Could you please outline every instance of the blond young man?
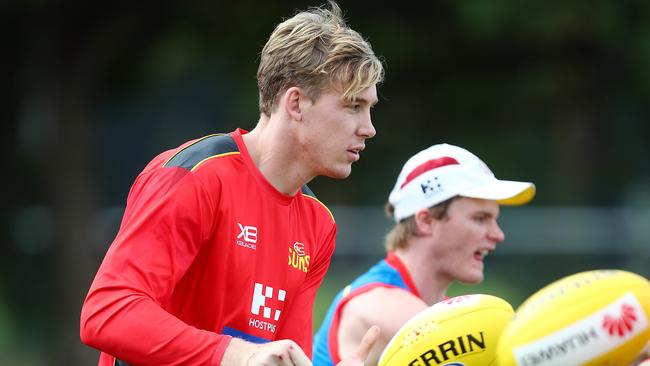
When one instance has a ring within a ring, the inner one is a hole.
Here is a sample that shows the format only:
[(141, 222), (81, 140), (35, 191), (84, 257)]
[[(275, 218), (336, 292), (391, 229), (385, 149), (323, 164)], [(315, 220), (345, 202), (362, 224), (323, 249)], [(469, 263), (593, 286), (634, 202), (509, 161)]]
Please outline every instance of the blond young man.
[[(86, 298), (81, 315), (80, 334), (83, 342), (101, 351), (99, 365), (289, 365), (309, 366), (312, 346), (312, 306), (335, 246), (336, 224), (329, 210), (313, 196), (305, 184), (320, 175), (336, 178), (347, 178), (365, 146), (365, 140), (375, 136), (369, 109), (377, 102), (376, 85), (383, 80), (383, 67), (367, 42), (346, 24), (336, 3), (329, 7), (300, 12), (277, 26), (262, 51), (258, 73), (260, 120), (251, 132), (239, 129), (228, 134), (208, 136), (185, 143), (154, 158), (139, 175), (131, 188), (119, 233), (106, 254)], [(353, 355), (342, 364), (361, 365), (378, 333), (374, 327)]]
[(390, 339), (407, 320), (420, 311), (444, 298), (446, 290), (455, 281), (466, 283), (478, 283), (483, 280), (484, 259), (505, 237), (498, 223), (499, 205), (518, 205), (526, 203), (534, 197), (535, 187), (532, 183), (498, 180), (484, 163), (471, 152), (453, 145), (439, 144), (419, 152), (406, 162), (389, 197), (386, 213), (397, 222), (386, 238), (387, 257), (354, 281), (336, 296), (315, 338), (313, 363), (317, 366), (332, 365), (354, 353), (356, 345), (371, 325), (377, 325), (381, 330), (380, 336), (365, 365), (376, 365), (379, 357)]

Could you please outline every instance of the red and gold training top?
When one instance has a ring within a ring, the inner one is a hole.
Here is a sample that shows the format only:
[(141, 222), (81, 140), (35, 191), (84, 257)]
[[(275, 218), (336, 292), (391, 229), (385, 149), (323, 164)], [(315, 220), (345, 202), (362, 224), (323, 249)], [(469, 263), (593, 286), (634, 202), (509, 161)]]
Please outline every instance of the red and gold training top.
[(239, 129), (227, 135), (214, 135), (188, 142), (180, 147), (163, 153), (150, 162), (132, 186), (119, 232), (104, 258), (84, 303), (81, 316), (81, 335), (84, 342), (102, 351), (98, 365), (219, 365), (231, 335), (255, 342), (290, 339), (298, 343), (309, 357), (312, 349), (312, 309), (316, 292), (327, 270), (335, 246), (336, 226), (330, 211), (312, 195), (306, 186), (294, 196), (286, 196), (275, 189), (258, 170), (246, 150), (241, 136), (247, 132)]

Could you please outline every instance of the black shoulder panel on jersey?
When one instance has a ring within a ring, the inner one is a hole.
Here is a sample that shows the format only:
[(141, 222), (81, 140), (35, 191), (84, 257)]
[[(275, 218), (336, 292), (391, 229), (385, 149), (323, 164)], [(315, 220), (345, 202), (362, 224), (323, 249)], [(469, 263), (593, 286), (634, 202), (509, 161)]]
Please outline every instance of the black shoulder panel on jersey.
[(221, 134), (219, 135), (210, 135), (199, 140), (179, 151), (163, 166), (168, 167), (181, 167), (190, 170), (200, 162), (207, 158), (221, 154), (239, 151), (236, 143), (230, 135), (226, 134)]
[(307, 185), (303, 185), (301, 188), (301, 191), (302, 193), (313, 197), (316, 198), (315, 194), (311, 190)]
[(115, 359), (115, 361), (114, 366), (131, 366), (131, 365), (122, 361), (118, 359)]

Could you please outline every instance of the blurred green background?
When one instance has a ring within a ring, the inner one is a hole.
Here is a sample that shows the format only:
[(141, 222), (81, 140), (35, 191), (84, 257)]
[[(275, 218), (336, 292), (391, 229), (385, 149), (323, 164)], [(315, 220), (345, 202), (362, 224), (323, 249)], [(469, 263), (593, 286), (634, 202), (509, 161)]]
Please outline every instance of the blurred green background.
[[(390, 226), (381, 210), (402, 163), (415, 152), (437, 142), (447, 142), (466, 147), (484, 159), (498, 177), (536, 182), (539, 194), (530, 206), (503, 209), (501, 222), (507, 237), (503, 245), (487, 258), (486, 280), (481, 286), (453, 286), (451, 293), (484, 292), (500, 295), (516, 305), (540, 287), (564, 275), (595, 268), (623, 268), (650, 277), (650, 103), (650, 1), (547, 1), (481, 0), (405, 2), (339, 1), (352, 27), (362, 33), (385, 60), (387, 81), (379, 88), (380, 100), (372, 115), (378, 132), (346, 181), (318, 178), (309, 186), (333, 210), (340, 227), (339, 244), (316, 308), (316, 324), (335, 291), (383, 256), (382, 238)], [(148, 161), (159, 152), (195, 137), (240, 127), (251, 129), (258, 118), (255, 76), (259, 52), (276, 24), (297, 10), (324, 3), (316, 1), (155, 1), (94, 3), (75, 0), (0, 1), (2, 51), (0, 112), (4, 161), (0, 269), (0, 365), (87, 365), (96, 363), (97, 352), (81, 345), (78, 334), (79, 309), (93, 276), (116, 231), (131, 182)]]

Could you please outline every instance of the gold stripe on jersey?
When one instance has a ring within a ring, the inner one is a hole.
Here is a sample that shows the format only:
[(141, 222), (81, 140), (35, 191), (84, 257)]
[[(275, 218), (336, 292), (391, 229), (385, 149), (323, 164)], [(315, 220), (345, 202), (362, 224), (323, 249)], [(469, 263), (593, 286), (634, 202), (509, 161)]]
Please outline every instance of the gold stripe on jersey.
[(190, 171), (194, 171), (202, 164), (206, 161), (211, 159), (220, 157), (232, 155), (237, 155), (241, 153), (238, 151), (235, 152), (230, 152), (216, 155), (208, 157), (200, 161), (193, 166)]
[(169, 159), (164, 163), (163, 167), (178, 167), (183, 168), (189, 171), (194, 171), (199, 165), (212, 158), (235, 154), (239, 154), (239, 149), (233, 138), (228, 134), (212, 134), (199, 139), (189, 145), (182, 148), (178, 151)]
[(174, 154), (167, 159), (162, 165), (163, 166), (167, 166), (168, 163), (179, 154), (185, 150), (185, 149), (198, 143), (206, 139), (215, 136), (219, 136), (224, 134), (222, 133), (214, 133), (216, 134), (211, 134), (200, 138), (196, 141), (193, 143), (182, 149), (180, 149)]
[(328, 207), (315, 197), (307, 194), (306, 195), (303, 191), (303, 196), (310, 198), (315, 201), (319, 203), (320, 205), (326, 209), (330, 216), (333, 222), (336, 223), (336, 222), (332, 213), (329, 209)]

